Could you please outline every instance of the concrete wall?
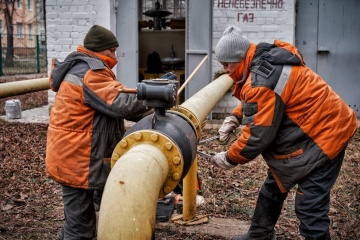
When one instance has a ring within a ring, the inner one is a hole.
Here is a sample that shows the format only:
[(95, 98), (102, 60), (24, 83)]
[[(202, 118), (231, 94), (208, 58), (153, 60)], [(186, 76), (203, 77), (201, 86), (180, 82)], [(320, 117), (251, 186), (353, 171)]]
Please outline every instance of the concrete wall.
[[(224, 30), (227, 26), (234, 25), (240, 27), (249, 40), (255, 43), (262, 42), (273, 42), (274, 38), (294, 43), (295, 39), (294, 35), (295, 31), (295, 0), (214, 0), (213, 11), (213, 49), (214, 49)], [(46, 8), (48, 55), (49, 65), (52, 58), (56, 58), (61, 61), (71, 52), (75, 50), (78, 44), (82, 44), (83, 39), (88, 29), (94, 24), (99, 24), (112, 30), (115, 32), (115, 15), (114, 0), (79, 0), (75, 1), (69, 0), (46, 0)], [(228, 115), (239, 102), (228, 93), (213, 111), (213, 116), (222, 118), (224, 115)], [(213, 73), (219, 71), (222, 66), (213, 58)], [(49, 93), (49, 102), (53, 101), (53, 92)], [(180, 57), (183, 55), (176, 50)], [(147, 50), (145, 54), (152, 53)], [(140, 42), (146, 42), (143, 38)], [(142, 60), (141, 65), (145, 65)], [(167, 45), (166, 49), (170, 49)]]

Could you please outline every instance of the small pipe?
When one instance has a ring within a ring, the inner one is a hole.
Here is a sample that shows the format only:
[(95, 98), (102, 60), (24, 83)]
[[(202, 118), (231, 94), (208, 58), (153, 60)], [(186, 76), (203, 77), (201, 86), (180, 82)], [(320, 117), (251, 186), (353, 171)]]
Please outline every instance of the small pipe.
[(137, 94), (137, 89), (126, 88), (123, 88), (119, 89), (119, 93), (120, 92), (126, 93)]
[(177, 95), (181, 95), (180, 94), (185, 87), (192, 78), (197, 72), (207, 59), (208, 57), (208, 56), (207, 54), (194, 70), (190, 75), (185, 81), (179, 89), (177, 93)]
[(197, 191), (196, 187), (197, 177), (197, 157), (195, 157), (194, 161), (188, 173), (184, 179), (183, 180), (183, 185), (184, 183), (183, 190), (183, 220), (185, 221), (189, 221), (195, 218), (197, 213), (196, 206), (196, 199)]
[(0, 84), (0, 98), (4, 98), (23, 94), (28, 93), (45, 90), (49, 89), (50, 87), (48, 78), (40, 78), (38, 79), (33, 79), (18, 81), (3, 83)]

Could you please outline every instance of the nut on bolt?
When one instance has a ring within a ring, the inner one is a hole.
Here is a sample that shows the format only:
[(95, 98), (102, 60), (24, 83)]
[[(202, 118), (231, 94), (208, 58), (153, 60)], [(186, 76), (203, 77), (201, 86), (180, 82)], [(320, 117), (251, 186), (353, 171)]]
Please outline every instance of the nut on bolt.
[(124, 148), (127, 147), (128, 144), (126, 140), (125, 141), (124, 139), (120, 141), (120, 146)]
[(117, 160), (120, 158), (120, 155), (116, 153), (113, 153), (112, 155), (112, 159)]
[(174, 157), (173, 159), (173, 163), (176, 165), (178, 165), (180, 162), (181, 161), (179, 157)]
[(166, 186), (166, 188), (165, 186), (163, 190), (166, 194), (171, 192), (171, 188), (169, 186)]
[(174, 173), (172, 176), (173, 180), (175, 180), (175, 181), (180, 179), (180, 177), (179, 173)]
[(174, 145), (170, 142), (167, 142), (165, 143), (165, 147), (167, 150), (171, 150), (173, 146)]
[(140, 133), (135, 133), (134, 135), (134, 139), (138, 141), (142, 138), (142, 134)]
[(153, 134), (152, 133), (150, 137), (153, 142), (156, 142), (157, 141), (159, 137), (158, 134), (154, 133)]

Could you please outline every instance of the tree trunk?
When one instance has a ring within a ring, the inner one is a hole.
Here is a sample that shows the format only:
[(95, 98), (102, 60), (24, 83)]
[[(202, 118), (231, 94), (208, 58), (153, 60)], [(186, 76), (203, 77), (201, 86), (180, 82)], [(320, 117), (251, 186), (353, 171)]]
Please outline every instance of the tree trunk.
[(14, 51), (13, 36), (13, 32), (12, 15), (9, 10), (9, 7), (11, 7), (7, 5), (4, 10), (6, 23), (7, 35), (7, 48), (5, 60), (5, 66), (8, 67), (13, 67), (14, 65), (13, 58), (14, 60)]

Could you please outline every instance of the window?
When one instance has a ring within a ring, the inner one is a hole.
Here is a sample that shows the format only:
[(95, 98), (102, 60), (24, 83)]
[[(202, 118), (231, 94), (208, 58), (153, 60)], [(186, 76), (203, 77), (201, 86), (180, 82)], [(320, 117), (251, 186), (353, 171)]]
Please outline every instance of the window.
[(16, 3), (18, 9), (22, 9), (22, 0), (17, 0)]
[(27, 0), (27, 8), (28, 10), (32, 10), (32, 0)]
[(18, 23), (16, 24), (17, 34), (17, 38), (23, 38), (23, 24), (22, 23)]
[(33, 39), (32, 29), (32, 25), (30, 24), (28, 24), (28, 39)]
[(172, 14), (167, 17), (170, 18), (184, 18), (185, 16), (185, 0), (142, 0), (141, 10), (142, 20), (149, 20), (153, 18), (151, 17), (145, 16), (143, 13), (149, 10), (154, 9), (155, 9), (155, 3), (159, 2), (160, 6), (160, 9), (164, 9), (172, 13)]

